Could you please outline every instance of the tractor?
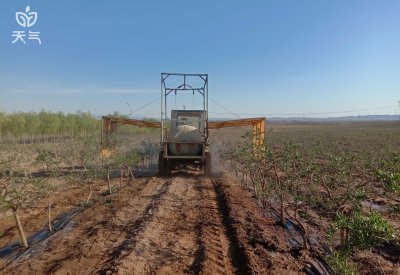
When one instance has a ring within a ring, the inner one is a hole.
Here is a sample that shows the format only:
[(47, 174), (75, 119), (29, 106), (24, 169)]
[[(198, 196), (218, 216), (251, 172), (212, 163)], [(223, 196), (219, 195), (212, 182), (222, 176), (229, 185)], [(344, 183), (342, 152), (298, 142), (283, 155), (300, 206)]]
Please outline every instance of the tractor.
[[(158, 171), (161, 176), (169, 175), (172, 171), (190, 166), (196, 168), (202, 169), (205, 175), (211, 175), (212, 169), (212, 157), (209, 151), (209, 130), (228, 127), (253, 126), (253, 143), (258, 145), (263, 144), (265, 132), (265, 118), (250, 118), (231, 120), (216, 120), (210, 121), (208, 115), (208, 74), (193, 74), (161, 73), (161, 117), (160, 121), (150, 121), (126, 118), (121, 118), (106, 116), (101, 117), (103, 121), (102, 128), (102, 144), (103, 146), (102, 155), (107, 156), (112, 153), (108, 145), (109, 136), (117, 131), (117, 125), (125, 124), (155, 128), (161, 128), (161, 135), (160, 139), (161, 147), (158, 160)], [(169, 95), (174, 94), (176, 95), (181, 92), (198, 93), (202, 99), (201, 108), (192, 110), (180, 109), (172, 109), (169, 114), (167, 100)]]

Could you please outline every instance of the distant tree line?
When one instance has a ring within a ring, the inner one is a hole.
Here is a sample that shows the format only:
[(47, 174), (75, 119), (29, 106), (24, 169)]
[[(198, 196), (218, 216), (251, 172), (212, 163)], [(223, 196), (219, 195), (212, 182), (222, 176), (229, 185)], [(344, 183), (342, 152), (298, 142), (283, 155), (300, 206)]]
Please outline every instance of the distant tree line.
[(18, 112), (8, 113), (0, 112), (0, 143), (9, 142), (17, 143), (16, 142), (30, 143), (48, 141), (54, 141), (67, 138), (73, 138), (84, 137), (97, 131), (100, 131), (101, 125), (100, 119), (96, 118), (89, 112), (78, 112), (75, 114), (65, 114), (62, 112), (54, 112), (42, 110), (38, 113), (34, 112)]
[[(95, 135), (100, 137), (101, 125), (101, 118), (97, 118), (89, 112), (78, 112), (73, 114), (60, 112), (54, 112), (43, 110), (39, 112), (14, 112), (12, 113), (0, 112), (0, 143), (29, 143), (52, 142), (62, 141), (70, 139), (75, 139)], [(133, 133), (150, 133), (156, 131), (153, 129), (140, 128), (133, 126), (119, 126), (119, 135), (127, 136)], [(118, 112), (114, 112), (111, 116), (122, 117)]]

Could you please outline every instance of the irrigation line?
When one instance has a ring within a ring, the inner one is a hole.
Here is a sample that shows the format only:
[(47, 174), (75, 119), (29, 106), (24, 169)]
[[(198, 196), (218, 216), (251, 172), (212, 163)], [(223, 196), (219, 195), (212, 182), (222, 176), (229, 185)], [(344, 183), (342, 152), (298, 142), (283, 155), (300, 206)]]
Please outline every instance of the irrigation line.
[(149, 102), (144, 105), (133, 111), (129, 114), (127, 115), (130, 116), (135, 113), (154, 103), (157, 101), (162, 97), (160, 96), (155, 99)]
[[(385, 106), (387, 107), (382, 107), (363, 109), (350, 110), (338, 111), (323, 112), (307, 113), (282, 113), (278, 114), (278, 113), (274, 114), (268, 113), (240, 113), (234, 115), (236, 116), (240, 115), (245, 116), (296, 116), (313, 115), (334, 114), (348, 113), (365, 111), (369, 111), (387, 109), (397, 108), (397, 106)], [(234, 113), (228, 110), (226, 110), (230, 112), (229, 113), (215, 112), (210, 112), (208, 113), (217, 114), (221, 114), (223, 115), (232, 114)]]
[[(209, 96), (209, 99), (220, 107), (228, 112), (230, 113), (228, 114), (232, 114), (238, 118), (241, 118), (239, 115), (233, 112), (227, 108), (225, 107), (221, 104), (217, 102), (211, 98)], [(208, 112), (211, 113), (213, 112)]]

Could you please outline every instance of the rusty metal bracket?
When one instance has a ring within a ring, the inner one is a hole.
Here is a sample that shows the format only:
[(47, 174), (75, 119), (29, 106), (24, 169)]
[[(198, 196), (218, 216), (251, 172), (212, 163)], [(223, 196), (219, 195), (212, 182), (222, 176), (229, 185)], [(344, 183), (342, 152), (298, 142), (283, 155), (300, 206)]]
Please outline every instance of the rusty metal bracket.
[(266, 118), (264, 117), (261, 117), (257, 118), (251, 118), (231, 120), (219, 121), (209, 121), (208, 125), (208, 129), (218, 129), (230, 127), (251, 126), (252, 126), (253, 142), (253, 144), (257, 145), (261, 145), (264, 144), (265, 136), (265, 132)]

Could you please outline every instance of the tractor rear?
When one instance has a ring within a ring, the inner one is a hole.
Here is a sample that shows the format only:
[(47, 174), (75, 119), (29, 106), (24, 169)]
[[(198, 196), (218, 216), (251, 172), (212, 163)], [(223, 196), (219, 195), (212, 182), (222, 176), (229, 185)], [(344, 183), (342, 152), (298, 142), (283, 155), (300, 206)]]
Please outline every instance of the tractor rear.
[(198, 168), (203, 169), (206, 175), (211, 175), (211, 156), (208, 149), (208, 138), (206, 134), (207, 128), (207, 121), (204, 111), (200, 110), (172, 110), (170, 124), (166, 127), (169, 127), (169, 131), (165, 133), (162, 143), (161, 150), (159, 156), (159, 175), (167, 175), (170, 171), (175, 170), (181, 167), (186, 167), (190, 166), (194, 168)]
[[(212, 163), (211, 155), (209, 151), (209, 130), (231, 127), (252, 126), (253, 142), (254, 146), (259, 146), (264, 144), (265, 136), (265, 125), (266, 121), (264, 117), (254, 118), (247, 118), (232, 120), (219, 120), (209, 121), (208, 114), (208, 74), (191, 74), (161, 73), (161, 121), (155, 121), (142, 120), (108, 116), (103, 116), (102, 133), (102, 157), (108, 157), (113, 154), (112, 135), (116, 133), (118, 125), (132, 125), (141, 127), (156, 128), (161, 128), (161, 135), (160, 139), (161, 147), (158, 160), (158, 171), (160, 175), (166, 175), (181, 168), (192, 167), (198, 169), (202, 169), (206, 175), (211, 175)], [(179, 93), (186, 93), (193, 94), (193, 105), (195, 105), (194, 98), (195, 95), (200, 95), (201, 103), (195, 106), (201, 105), (200, 109), (186, 110), (184, 106), (180, 111), (176, 107), (176, 97), (175, 100), (175, 108), (169, 112), (167, 99), (169, 95), (176, 95)]]
[[(168, 175), (172, 170), (176, 170), (182, 167), (190, 167), (203, 169), (206, 175), (211, 175), (211, 156), (208, 150), (208, 74), (181, 74), (161, 73), (161, 96), (162, 100), (161, 105), (161, 150), (159, 156), (159, 175)], [(167, 97), (172, 93), (176, 95), (179, 92), (199, 93), (202, 97), (202, 109), (198, 110), (171, 110), (171, 114), (168, 118), (167, 101)], [(178, 82), (180, 85), (169, 86), (168, 81), (174, 79), (174, 83)], [(195, 86), (190, 83), (197, 80), (198, 84)]]

